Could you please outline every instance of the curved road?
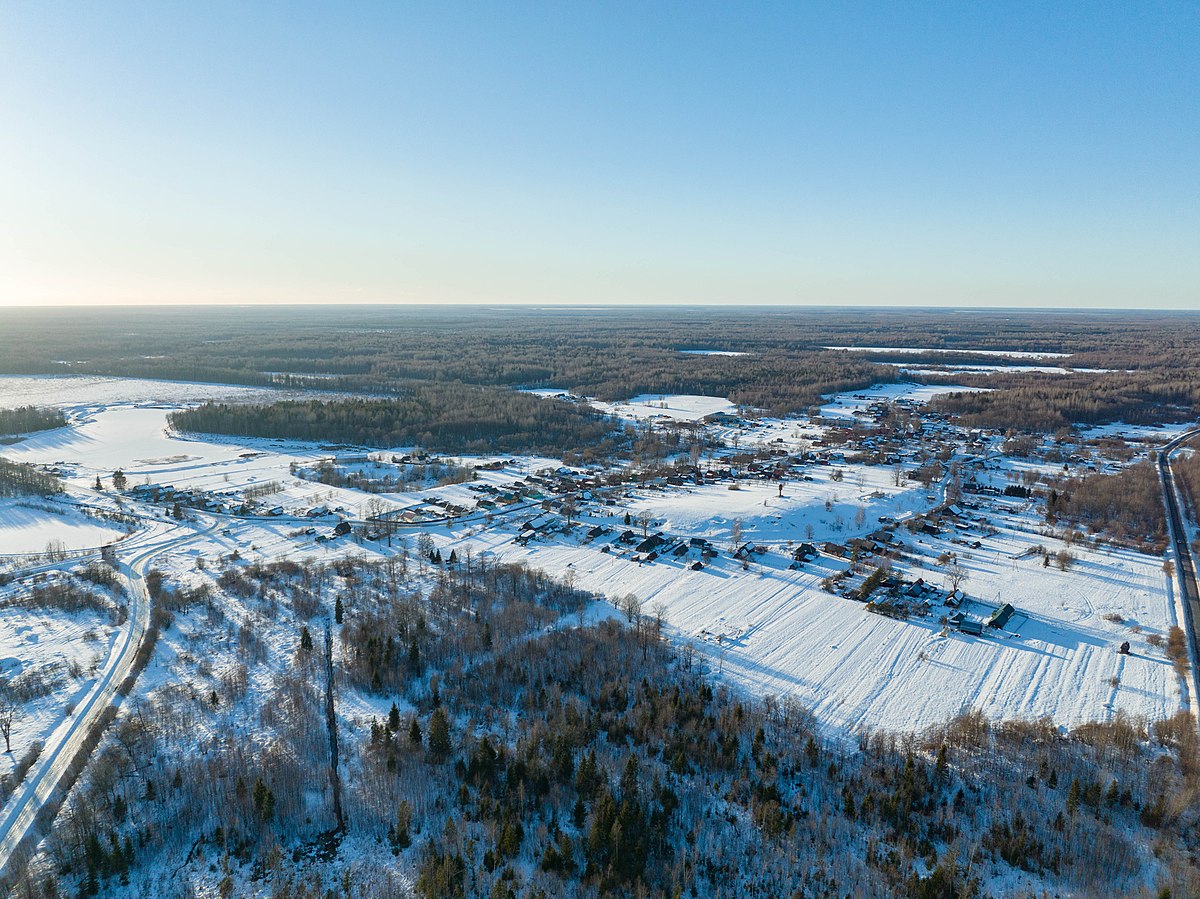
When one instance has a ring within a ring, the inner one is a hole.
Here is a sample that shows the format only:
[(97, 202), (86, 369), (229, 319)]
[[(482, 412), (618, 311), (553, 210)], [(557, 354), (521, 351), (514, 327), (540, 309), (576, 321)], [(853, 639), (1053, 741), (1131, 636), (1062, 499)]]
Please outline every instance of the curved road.
[(14, 853), (31, 833), (42, 808), (62, 798), (59, 788), (73, 760), (87, 739), (89, 733), (111, 705), (118, 699), (117, 690), (131, 671), (137, 652), (149, 625), (151, 604), (144, 579), (145, 573), (154, 557), (210, 531), (216, 525), (200, 530), (173, 528), (164, 534), (156, 529), (144, 535), (147, 542), (132, 548), (132, 555), (117, 566), (126, 581), (129, 604), (129, 616), (124, 631), (117, 639), (103, 671), (86, 697), (77, 706), (72, 716), (60, 725), (48, 739), (38, 760), (0, 813), (0, 873), (4, 872)]
[(1200, 643), (1197, 639), (1196, 621), (1200, 621), (1200, 592), (1197, 587), (1196, 572), (1188, 538), (1187, 520), (1181, 506), (1179, 493), (1169, 458), (1181, 445), (1200, 434), (1200, 428), (1181, 434), (1162, 447), (1158, 457), (1158, 466), (1163, 489), (1171, 541), (1175, 558), (1175, 571), (1190, 659), (1192, 706), (1193, 712), (1200, 711), (1200, 672), (1196, 669), (1200, 661)]

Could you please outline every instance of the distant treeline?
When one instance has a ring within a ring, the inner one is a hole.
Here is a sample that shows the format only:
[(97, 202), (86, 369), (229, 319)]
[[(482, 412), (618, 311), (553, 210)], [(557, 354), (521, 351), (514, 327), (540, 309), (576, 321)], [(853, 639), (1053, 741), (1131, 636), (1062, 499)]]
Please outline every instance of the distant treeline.
[(0, 437), (16, 435), (61, 427), (67, 425), (67, 419), (61, 410), (27, 406), (8, 409), (0, 408)]
[(559, 455), (563, 452), (613, 441), (618, 425), (615, 419), (571, 403), (510, 391), (443, 383), (412, 385), (397, 399), (371, 399), (289, 400), (267, 405), (212, 403), (170, 415), (171, 426), (183, 431), (341, 443), (378, 447), (417, 446), (439, 452), (471, 453), (490, 452), (526, 452)]
[(62, 492), (61, 484), (57, 478), (41, 471), (33, 466), (16, 462), (0, 457), (0, 497), (7, 497), (27, 495), (49, 496)]
[[(897, 380), (899, 368), (939, 362), (1004, 362), (979, 351), (1071, 353), (1052, 362), (1077, 369), (1073, 375), (1014, 373), (921, 377), (933, 383), (963, 383), (995, 389), (989, 396), (955, 400), (945, 408), (967, 415), (973, 423), (1049, 431), (1073, 422), (1139, 421), (1197, 413), (1195, 346), (1200, 337), (1200, 314), (1158, 312), (1020, 313), (973, 310), (604, 308), (591, 309), (444, 307), (347, 307), (237, 310), (167, 309), (73, 311), (70, 330), (54, 310), (3, 310), (0, 326), (8, 338), (0, 372), (102, 374), (379, 394), (403, 393), (412, 381), (568, 389), (611, 401), (641, 394), (692, 393), (717, 395), (776, 414), (805, 411), (827, 394)], [(951, 350), (962, 355), (829, 351), (828, 345)], [(685, 350), (738, 352), (740, 356), (689, 354)]]
[(956, 375), (951, 378), (924, 379), (991, 388), (986, 392), (954, 393), (934, 398), (932, 408), (961, 417), (964, 424), (978, 427), (1050, 432), (1077, 424), (1101, 424), (1118, 421), (1134, 424), (1156, 424), (1193, 419), (1200, 408), (1200, 368), (1175, 368), (1152, 371), (1062, 375), (1010, 374), (982, 376)]

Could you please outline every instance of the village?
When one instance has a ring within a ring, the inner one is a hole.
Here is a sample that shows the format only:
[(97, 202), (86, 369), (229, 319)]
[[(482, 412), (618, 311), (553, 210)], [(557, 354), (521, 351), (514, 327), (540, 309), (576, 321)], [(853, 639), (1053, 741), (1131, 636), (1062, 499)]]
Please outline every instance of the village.
[[(536, 456), (456, 457), (403, 448), (321, 446), (282, 441), (221, 441), (162, 431), (162, 409), (114, 409), (88, 418), (80, 439), (105, 435), (104, 415), (145, 430), (156, 444), (125, 463), (121, 491), (109, 489), (115, 471), (70, 456), (60, 441), (40, 452), (36, 437), (16, 448), (29, 460), (60, 470), (98, 509), (211, 531), (207, 555), (252, 561), (423, 553), (431, 565), (461, 564), (474, 556), (523, 562), (609, 597), (616, 611), (631, 607), (661, 620), (670, 639), (706, 652), (727, 679), (754, 693), (787, 694), (816, 707), (833, 730), (851, 730), (868, 722), (913, 729), (977, 703), (997, 715), (1053, 714), (1067, 724), (1116, 713), (1168, 714), (1183, 701), (1179, 682), (1159, 645), (1176, 619), (1168, 583), (1155, 556), (1051, 526), (1045, 516), (1044, 480), (1134, 464), (1164, 438), (1155, 432), (1054, 435), (1033, 443), (995, 431), (963, 428), (926, 407), (929, 388), (892, 384), (832, 397), (808, 415), (779, 419), (708, 397), (639, 397), (611, 409), (637, 430), (669, 434), (689, 451), (648, 463), (611, 459), (582, 465)], [(810, 678), (813, 654), (830, 656), (828, 674)], [(912, 690), (928, 694), (922, 716), (908, 714)], [(1047, 681), (1050, 667), (1060, 668), (1061, 684)], [(845, 637), (848, 630), (861, 636), (851, 652)], [(1051, 653), (1049, 666), (1028, 648)], [(1085, 689), (1068, 686), (1084, 675)]]

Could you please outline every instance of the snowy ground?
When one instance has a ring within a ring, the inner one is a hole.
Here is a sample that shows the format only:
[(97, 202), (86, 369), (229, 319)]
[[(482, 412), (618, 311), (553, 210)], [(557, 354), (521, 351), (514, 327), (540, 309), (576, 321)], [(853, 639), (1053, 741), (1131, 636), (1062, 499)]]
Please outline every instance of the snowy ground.
[(870, 353), (921, 354), (966, 354), (1017, 359), (1038, 359), (1067, 358), (1074, 354), (1066, 353), (1007, 351), (960, 348), (883, 347), (851, 346), (828, 346), (823, 349)]
[(0, 499), (0, 556), (44, 552), (52, 541), (59, 543), (63, 549), (72, 550), (99, 546), (124, 536), (127, 530), (113, 524), (85, 516), (78, 511), (55, 503), (11, 499)]
[(708, 415), (720, 412), (733, 413), (737, 407), (727, 399), (719, 397), (688, 395), (639, 395), (625, 402), (609, 403), (589, 400), (590, 405), (602, 412), (633, 420), (641, 420), (661, 417), (684, 421), (697, 421)]
[[(0, 774), (7, 773), (35, 740), (44, 740), (66, 720), (68, 707), (86, 695), (110, 651), (118, 631), (107, 614), (89, 611), (70, 614), (55, 610), (29, 610), (18, 605), (0, 605), (0, 675), (19, 684), (38, 682), (46, 692), (21, 705), (13, 724), (12, 737), (13, 753), (0, 753)], [(11, 586), (0, 592), (0, 602), (8, 602), (20, 591)]]
[[(644, 564), (568, 537), (522, 547), (496, 531), (461, 536), (445, 543), (525, 561), (562, 576), (572, 571), (579, 586), (616, 597), (634, 592), (649, 610), (660, 606), (678, 638), (704, 647), (724, 674), (756, 694), (792, 695), (811, 707), (825, 724), (849, 731), (864, 727), (910, 731), (936, 724), (967, 708), (978, 708), (995, 719), (1049, 715), (1063, 726), (1110, 717), (1117, 709), (1154, 719), (1173, 714), (1182, 704), (1177, 679), (1162, 651), (1145, 642), (1153, 633), (1162, 636), (1174, 621), (1169, 582), (1162, 573), (1161, 560), (1126, 551), (1075, 551), (1080, 561), (1068, 572), (1042, 567), (1038, 557), (1015, 558), (1037, 543), (1055, 544), (1031, 531), (1031, 520), (1015, 514), (993, 523), (1001, 530), (982, 550), (959, 555), (970, 574), (965, 586), (976, 617), (984, 617), (1005, 600), (1021, 611), (1008, 628), (978, 639), (954, 632), (944, 637), (937, 617), (899, 621), (868, 612), (864, 605), (822, 591), (821, 579), (847, 565), (826, 556), (793, 572), (779, 538), (799, 539), (786, 514), (778, 519), (770, 513), (743, 519), (747, 540), (767, 542), (772, 551), (745, 569), (728, 555), (697, 572), (674, 560)], [(687, 497), (639, 500), (631, 505), (661, 511), (666, 531), (709, 535), (725, 551), (730, 508), (706, 504), (703, 489)], [(933, 560), (943, 551), (960, 549), (943, 539), (925, 538), (923, 567), (908, 571), (940, 586), (944, 580)], [(1115, 651), (1127, 639), (1135, 649), (1126, 657)]]
[(128, 403), (185, 403), (211, 400), (255, 398), (266, 395), (277, 396), (279, 392), (238, 386), (171, 381), (93, 376), (22, 376), (0, 375), (0, 407), (14, 407), (29, 405), (75, 408), (80, 406)]
[(1019, 365), (948, 365), (937, 368), (915, 369), (903, 369), (902, 373), (920, 376), (925, 375), (978, 374), (1007, 373), (1034, 373), (1057, 374), (1092, 373), (1111, 373), (1114, 369), (1076, 368), (1071, 369), (1058, 366)]
[(862, 390), (833, 396), (819, 409), (823, 418), (844, 418), (851, 419), (866, 412), (869, 405), (878, 402), (893, 402), (901, 400), (916, 404), (926, 403), (935, 396), (958, 392), (986, 392), (987, 388), (970, 387), (957, 385), (918, 385), (907, 383), (893, 383), (873, 386)]
[[(1172, 596), (1159, 559), (1124, 551), (1073, 550), (1080, 560), (1069, 572), (1046, 567), (1025, 552), (1039, 542), (1054, 551), (1062, 545), (1038, 534), (1036, 517), (997, 501), (987, 514), (997, 534), (974, 533), (982, 548), (969, 550), (945, 537), (906, 538), (915, 556), (900, 572), (941, 585), (940, 553), (957, 551), (970, 576), (965, 586), (978, 618), (1005, 600), (1021, 611), (1005, 631), (978, 638), (942, 633), (939, 615), (900, 621), (869, 613), (862, 604), (823, 591), (821, 580), (846, 568), (845, 562), (824, 556), (791, 571), (790, 549), (797, 543), (863, 536), (879, 526), (879, 518), (923, 510), (941, 497), (908, 481), (896, 487), (891, 466), (812, 466), (807, 479), (789, 479), (780, 497), (776, 483), (756, 480), (651, 490), (641, 488), (605, 507), (599, 499), (582, 509), (583, 520), (622, 529), (625, 512), (674, 537), (705, 537), (720, 547), (721, 557), (697, 572), (677, 558), (641, 565), (612, 537), (584, 543), (581, 529), (518, 545), (516, 527), (536, 509), (430, 529), (439, 546), (522, 560), (614, 598), (634, 592), (648, 610), (660, 607), (675, 638), (696, 644), (724, 676), (756, 694), (794, 695), (836, 731), (866, 727), (913, 730), (937, 723), (970, 706), (997, 718), (1050, 715), (1063, 726), (1109, 716), (1119, 709), (1156, 719), (1180, 708), (1180, 686), (1162, 651), (1146, 642), (1173, 624)], [(356, 512), (373, 497), (357, 491), (327, 487), (290, 475), (290, 466), (330, 455), (327, 448), (281, 441), (199, 440), (172, 435), (166, 428), (167, 409), (136, 405), (127, 382), (111, 405), (86, 396), (73, 406), (78, 418), (71, 427), (32, 436), (4, 453), (23, 462), (62, 463), (80, 489), (121, 466), (133, 485), (147, 481), (233, 492), (272, 481), (280, 486), (272, 501), (291, 510), (322, 503)], [(209, 535), (162, 563), (180, 574), (194, 569), (198, 560), (237, 550), (244, 559), (335, 558), (345, 551), (386, 553), (379, 545), (320, 545), (291, 522), (221, 520)], [(716, 436), (737, 434), (744, 450), (754, 444), (801, 448), (822, 433), (806, 420), (764, 420), (714, 428)], [(620, 416), (695, 419), (735, 407), (722, 397), (639, 397), (610, 409)], [(879, 399), (922, 401), (949, 388), (887, 385), (829, 399), (821, 414), (848, 419)], [(464, 484), (384, 497), (398, 507), (417, 507), (429, 496), (469, 506), (479, 495)], [(520, 458), (516, 465), (482, 475), (476, 483), (503, 486), (552, 461)], [(770, 549), (745, 566), (728, 556), (736, 520), (743, 538)], [(44, 549), (45, 533), (31, 526), (33, 548)], [(24, 528), (16, 518), (4, 514), (9, 532)], [(1133, 645), (1128, 657), (1115, 652), (1124, 639)], [(11, 405), (22, 400), (0, 393), (0, 405)]]

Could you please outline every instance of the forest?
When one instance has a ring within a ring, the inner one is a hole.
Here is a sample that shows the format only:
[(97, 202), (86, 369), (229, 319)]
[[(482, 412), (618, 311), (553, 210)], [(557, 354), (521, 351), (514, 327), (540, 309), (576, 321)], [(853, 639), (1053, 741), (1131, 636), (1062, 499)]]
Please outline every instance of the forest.
[(56, 428), (65, 426), (68, 422), (65, 416), (59, 409), (50, 409), (31, 406), (25, 406), (16, 408), (0, 408), (0, 438)]
[[(970, 711), (921, 736), (863, 732), (852, 743), (825, 737), (803, 707), (770, 696), (755, 702), (716, 683), (696, 653), (664, 642), (659, 615), (627, 596), (619, 618), (591, 622), (585, 612), (594, 598), (522, 566), (469, 557), (435, 564), (419, 546), (383, 562), (247, 563), (228, 560), (180, 583), (149, 576), (163, 638), (187, 645), (186, 633), (228, 633), (232, 656), (206, 658), (134, 705), (115, 725), (53, 827), (49, 864), (14, 876), (16, 896), (101, 895), (123, 883), (145, 894), (239, 895), (239, 883), (278, 897), (401, 897), (527, 897), (981, 896), (992, 872), (1018, 871), (1064, 893), (1155, 897), (1195, 895), (1200, 888), (1194, 839), (1200, 771), (1194, 725), (1187, 715), (1154, 724), (1121, 717), (1064, 733), (1047, 721), (993, 723)], [(376, 715), (340, 726), (335, 779), (325, 709), (323, 616), (329, 616), (338, 703), (352, 691), (375, 701)], [(283, 623), (291, 636), (278, 647), (263, 634)], [(238, 736), (246, 720), (267, 731), (261, 740)]]
[(421, 447), (430, 451), (460, 453), (517, 452), (560, 454), (582, 446), (614, 445), (621, 434), (620, 423), (585, 406), (513, 391), (473, 387), (457, 383), (419, 383), (408, 386), (399, 397), (385, 399), (288, 400), (266, 405), (212, 403), (170, 414), (171, 425), (181, 431), (306, 440), (380, 447)]
[[(1200, 336), (1200, 316), (1191, 313), (1043, 312), (789, 308), (507, 308), (501, 312), (480, 307), (442, 308), (411, 306), (239, 310), (238, 316), (201, 308), (123, 310), (117, 327), (109, 314), (75, 309), (70, 329), (55, 310), (0, 309), (0, 325), (13, 339), (0, 364), (0, 374), (105, 374), (388, 395), (407, 391), (415, 380), (497, 387), (554, 387), (612, 401), (654, 393), (716, 395), (778, 415), (806, 411), (828, 394), (901, 379), (986, 386), (993, 392), (946, 399), (944, 410), (965, 416), (974, 425), (1050, 430), (1076, 422), (1172, 420), (1197, 411), (1197, 371), (1192, 350)], [(1000, 351), (1070, 353), (1052, 362), (1073, 369), (1070, 375), (1019, 372), (907, 375), (903, 370), (928, 364), (1006, 362), (980, 353)], [(830, 346), (915, 347), (955, 354), (832, 351)], [(711, 350), (743, 355), (708, 355)]]
[(1078, 424), (1102, 424), (1119, 421), (1129, 424), (1160, 424), (1194, 419), (1200, 409), (1200, 368), (1188, 367), (1136, 372), (1117, 372), (1096, 374), (1044, 375), (1035, 373), (943, 376), (924, 378), (931, 383), (943, 382), (990, 388), (985, 392), (958, 392), (935, 397), (930, 405), (933, 409), (959, 417), (965, 426), (1049, 433)]
[(1167, 524), (1162, 495), (1162, 487), (1155, 464), (1151, 461), (1142, 461), (1113, 474), (1094, 473), (1083, 477), (1053, 481), (1049, 484), (1046, 505), (1046, 517), (1049, 524), (1075, 525), (1093, 533), (1099, 532), (1115, 541), (1137, 546), (1145, 551), (1159, 554), (1165, 549)]
[(24, 496), (25, 495), (50, 496), (62, 492), (62, 485), (58, 478), (42, 471), (34, 466), (13, 461), (0, 457), (0, 497)]

